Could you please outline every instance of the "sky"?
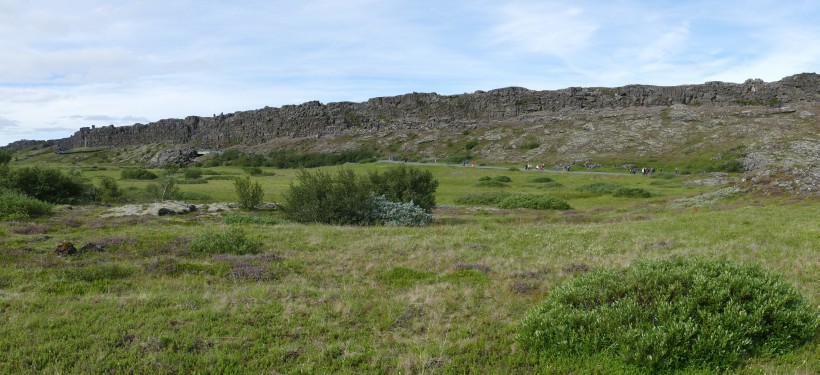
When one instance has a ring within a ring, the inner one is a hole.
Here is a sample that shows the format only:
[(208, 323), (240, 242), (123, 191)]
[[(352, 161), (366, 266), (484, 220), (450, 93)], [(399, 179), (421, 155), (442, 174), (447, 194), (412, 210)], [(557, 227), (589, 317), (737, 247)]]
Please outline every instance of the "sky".
[(816, 1), (695, 0), (519, 1), (495, 0), (296, 0), (292, 1), (124, 0), (0, 0), (0, 146), (19, 139), (53, 139), (67, 137), (83, 126), (128, 125), (193, 115), (205, 116), (319, 100), (323, 103), (343, 101), (362, 102), (370, 98), (416, 92), (434, 92), (449, 95), (514, 86), (549, 91), (574, 86), (616, 87), (631, 84), (677, 85), (719, 81), (740, 83), (752, 77), (771, 82), (798, 73), (820, 71), (820, 3)]

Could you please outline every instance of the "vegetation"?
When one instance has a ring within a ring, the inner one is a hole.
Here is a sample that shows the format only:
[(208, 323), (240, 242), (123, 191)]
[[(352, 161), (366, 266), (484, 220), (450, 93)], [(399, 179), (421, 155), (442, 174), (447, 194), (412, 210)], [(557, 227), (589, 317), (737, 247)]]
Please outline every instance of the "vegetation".
[(356, 163), (363, 160), (371, 160), (376, 152), (368, 148), (332, 153), (318, 153), (302, 152), (295, 150), (278, 150), (272, 151), (266, 155), (256, 154), (246, 154), (234, 149), (226, 150), (223, 154), (214, 156), (204, 163), (205, 167), (221, 166), (256, 167), (297, 168), (311, 168), (349, 163)]
[(0, 165), (5, 165), (9, 163), (12, 159), (12, 153), (8, 151), (2, 150), (0, 150)]
[(723, 260), (677, 259), (639, 263), (624, 270), (601, 270), (589, 273), (553, 290), (542, 304), (525, 318), (519, 340), (526, 347), (552, 357), (563, 357), (571, 361), (582, 361), (594, 358), (607, 357), (650, 373), (666, 372), (684, 369), (718, 371), (730, 369), (751, 356), (780, 354), (811, 341), (816, 334), (819, 318), (809, 303), (789, 284), (752, 266), (742, 266)]
[(84, 178), (78, 173), (73, 172), (68, 174), (56, 169), (39, 167), (35, 166), (9, 169), (4, 173), (4, 181), (0, 182), (7, 188), (16, 190), (39, 200), (52, 203), (73, 204), (89, 200), (89, 190), (90, 186)]
[(128, 180), (128, 179), (139, 180), (150, 180), (157, 179), (158, 175), (151, 171), (146, 169), (123, 169), (121, 172), (121, 179)]
[(412, 203), (430, 213), (436, 204), (435, 197), (435, 193), (438, 187), (438, 181), (434, 179), (432, 173), (429, 171), (402, 165), (387, 170), (382, 173), (374, 172), (370, 172), (369, 177), (372, 193), (377, 196), (384, 196), (388, 201), (400, 203)]
[(238, 200), (241, 207), (247, 210), (252, 210), (261, 205), (264, 197), (264, 192), (262, 186), (257, 182), (252, 182), (249, 176), (242, 178), (238, 178), (234, 180), (234, 184)]
[(52, 211), (52, 206), (45, 202), (28, 196), (19, 192), (0, 188), (0, 220), (21, 220), (51, 215)]
[[(126, 207), (87, 205), (57, 206), (49, 216), (0, 222), (0, 349), (0, 373), (196, 373), (205, 371), (231, 373), (623, 373), (652, 373), (643, 366), (609, 354), (559, 356), (526, 346), (520, 339), (528, 312), (551, 299), (554, 292), (592, 273), (626, 270), (639, 263), (683, 258), (751, 267), (782, 275), (780, 282), (793, 285), (816, 315), (819, 298), (817, 202), (685, 183), (703, 176), (645, 177), (622, 174), (534, 173), (427, 164), (421, 167), (437, 181), (435, 219), (423, 227), (305, 224), (289, 220), (283, 210), (213, 212), (202, 209), (183, 215), (106, 217)], [(820, 342), (815, 338), (775, 353), (746, 352), (733, 364), (710, 369), (694, 363), (656, 372), (752, 374), (819, 372)], [(120, 180), (121, 167), (94, 159), (92, 168), (81, 163), (93, 154), (57, 155), (46, 149), (41, 156), (28, 158), (24, 152), (8, 169), (18, 168), (41, 158), (77, 158), (78, 162), (48, 165), (61, 171), (80, 170), (79, 179), (99, 189), (104, 178), (116, 178), (122, 202), (147, 203), (146, 186), (164, 181)], [(193, 199), (212, 206), (237, 199), (233, 179), (246, 174), (240, 166), (200, 167), (207, 180), (207, 184), (178, 185), (177, 199)], [(532, 183), (537, 176), (560, 176), (561, 186), (551, 187), (547, 195), (565, 200), (573, 210), (495, 209), (502, 200), (519, 193), (541, 195), (552, 182)], [(268, 200), (282, 204), (291, 184), (298, 185), (299, 170), (277, 170), (274, 177), (264, 165), (260, 176), (250, 178), (262, 185)], [(579, 187), (598, 183), (650, 190), (653, 196), (638, 200), (584, 192)], [(371, 173), (385, 173), (394, 164), (374, 163), (345, 166), (369, 186)], [(474, 186), (479, 176), (509, 175), (509, 189), (491, 191)], [(216, 245), (218, 234), (229, 239), (225, 243), (259, 243), (257, 250)], [(55, 246), (64, 241), (74, 243), (77, 254), (55, 255)], [(678, 201), (699, 205), (697, 209), (670, 209)], [(420, 215), (427, 211), (387, 200), (389, 207), (401, 205)], [(319, 168), (310, 172), (324, 171), (335, 180), (338, 168)], [(375, 201), (371, 185), (365, 197)], [(237, 237), (231, 227), (245, 232)]]
[(244, 230), (240, 227), (236, 226), (230, 226), (222, 230), (212, 230), (200, 233), (192, 239), (189, 246), (189, 250), (194, 253), (211, 254), (234, 254), (238, 255), (258, 253), (262, 247), (262, 243), (247, 237)]
[[(382, 173), (372, 172), (365, 177), (358, 176), (352, 170), (344, 168), (338, 170), (335, 176), (320, 170), (313, 172), (302, 170), (296, 175), (300, 185), (292, 185), (286, 194), (283, 208), (286, 218), (298, 222), (314, 222), (334, 224), (349, 224), (400, 223), (411, 222), (422, 226), (427, 220), (425, 215), (417, 215), (413, 207), (417, 207), (429, 214), (435, 205), (435, 194), (438, 184), (430, 172), (404, 166), (397, 166)], [(406, 205), (390, 205), (385, 202), (404, 203)]]
[(523, 208), (542, 210), (552, 209), (561, 210), (566, 210), (571, 208), (569, 204), (564, 200), (559, 198), (536, 194), (520, 194), (513, 194), (505, 198), (498, 203), (498, 207), (506, 209)]

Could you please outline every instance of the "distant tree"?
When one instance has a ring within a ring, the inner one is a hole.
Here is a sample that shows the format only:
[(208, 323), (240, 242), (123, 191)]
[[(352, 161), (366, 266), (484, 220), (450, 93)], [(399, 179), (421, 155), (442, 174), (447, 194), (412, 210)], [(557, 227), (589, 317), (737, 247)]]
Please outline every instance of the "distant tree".
[(12, 159), (12, 153), (8, 151), (0, 151), (0, 165), (4, 165), (9, 163)]
[(255, 208), (261, 204), (264, 197), (264, 191), (261, 185), (257, 182), (252, 182), (249, 175), (242, 178), (236, 178), (234, 184), (240, 206), (246, 209), (251, 210)]

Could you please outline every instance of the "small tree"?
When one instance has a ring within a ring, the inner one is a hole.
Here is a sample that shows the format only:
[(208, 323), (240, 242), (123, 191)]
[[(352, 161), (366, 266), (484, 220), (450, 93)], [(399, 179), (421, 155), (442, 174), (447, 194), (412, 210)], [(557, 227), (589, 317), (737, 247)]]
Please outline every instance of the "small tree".
[(156, 201), (161, 202), (166, 200), (175, 196), (179, 193), (179, 188), (173, 178), (165, 178), (161, 180), (161, 184), (150, 184), (146, 186), (146, 190), (147, 194), (156, 200)]
[(412, 202), (429, 213), (435, 206), (435, 195), (438, 185), (438, 181), (434, 179), (432, 173), (428, 171), (402, 165), (387, 170), (383, 173), (374, 172), (370, 173), (369, 178), (372, 185), (373, 193), (378, 196), (383, 195), (388, 201), (395, 202), (407, 203)]
[(12, 157), (12, 153), (8, 151), (0, 151), (0, 165), (4, 165), (9, 163), (11, 161)]
[(234, 183), (240, 206), (246, 209), (251, 210), (260, 205), (262, 202), (264, 195), (263, 187), (257, 182), (252, 183), (250, 177), (247, 176), (243, 178), (237, 178)]

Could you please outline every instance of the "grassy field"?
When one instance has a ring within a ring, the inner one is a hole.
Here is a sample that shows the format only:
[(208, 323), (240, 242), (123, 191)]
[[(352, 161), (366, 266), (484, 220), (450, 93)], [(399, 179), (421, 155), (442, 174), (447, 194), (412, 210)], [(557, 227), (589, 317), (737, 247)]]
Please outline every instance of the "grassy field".
[[(285, 224), (240, 224), (249, 237), (263, 242), (263, 252), (254, 255), (200, 254), (189, 252), (188, 243), (198, 235), (227, 227), (226, 218), (237, 213), (195, 213), (181, 216), (104, 218), (107, 207), (91, 206), (59, 207), (53, 217), (30, 222), (0, 222), (0, 372), (90, 373), (113, 372), (162, 373), (216, 372), (223, 373), (630, 373), (629, 369), (608, 362), (549, 362), (521, 349), (515, 340), (521, 320), (555, 286), (589, 270), (627, 266), (637, 259), (702, 256), (759, 265), (793, 283), (814, 306), (820, 306), (820, 230), (817, 200), (740, 195), (703, 207), (670, 208), (673, 201), (718, 190), (689, 183), (704, 176), (655, 176), (532, 172), (458, 167), (426, 166), (440, 182), (435, 224), (422, 228), (368, 227)], [(489, 206), (458, 206), (457, 198), (489, 191), (542, 193), (566, 199), (574, 209), (564, 211), (504, 210)], [(788, 355), (747, 360), (735, 373), (754, 374), (785, 373), (812, 374), (820, 372), (820, 348), (817, 341)], [(211, 180), (203, 184), (180, 185), (182, 192), (195, 193), (203, 201), (235, 201), (232, 180)], [(265, 175), (253, 178), (265, 188), (267, 201), (279, 201), (297, 171), (262, 168)], [(593, 182), (643, 188), (653, 194), (651, 198), (622, 198), (583, 192), (578, 189)], [(61, 258), (54, 253), (58, 242), (100, 244), (103, 249)], [(84, 169), (83, 174), (94, 180), (107, 176), (120, 179), (117, 166)], [(505, 175), (512, 180), (507, 187), (478, 187), (479, 177)], [(240, 168), (207, 168), (203, 177), (245, 175)], [(135, 195), (151, 181), (117, 180), (129, 195)], [(358, 173), (391, 167), (387, 163), (351, 165)], [(277, 211), (260, 211), (246, 215), (280, 217)], [(549, 175), (557, 184), (548, 185), (533, 179)]]

